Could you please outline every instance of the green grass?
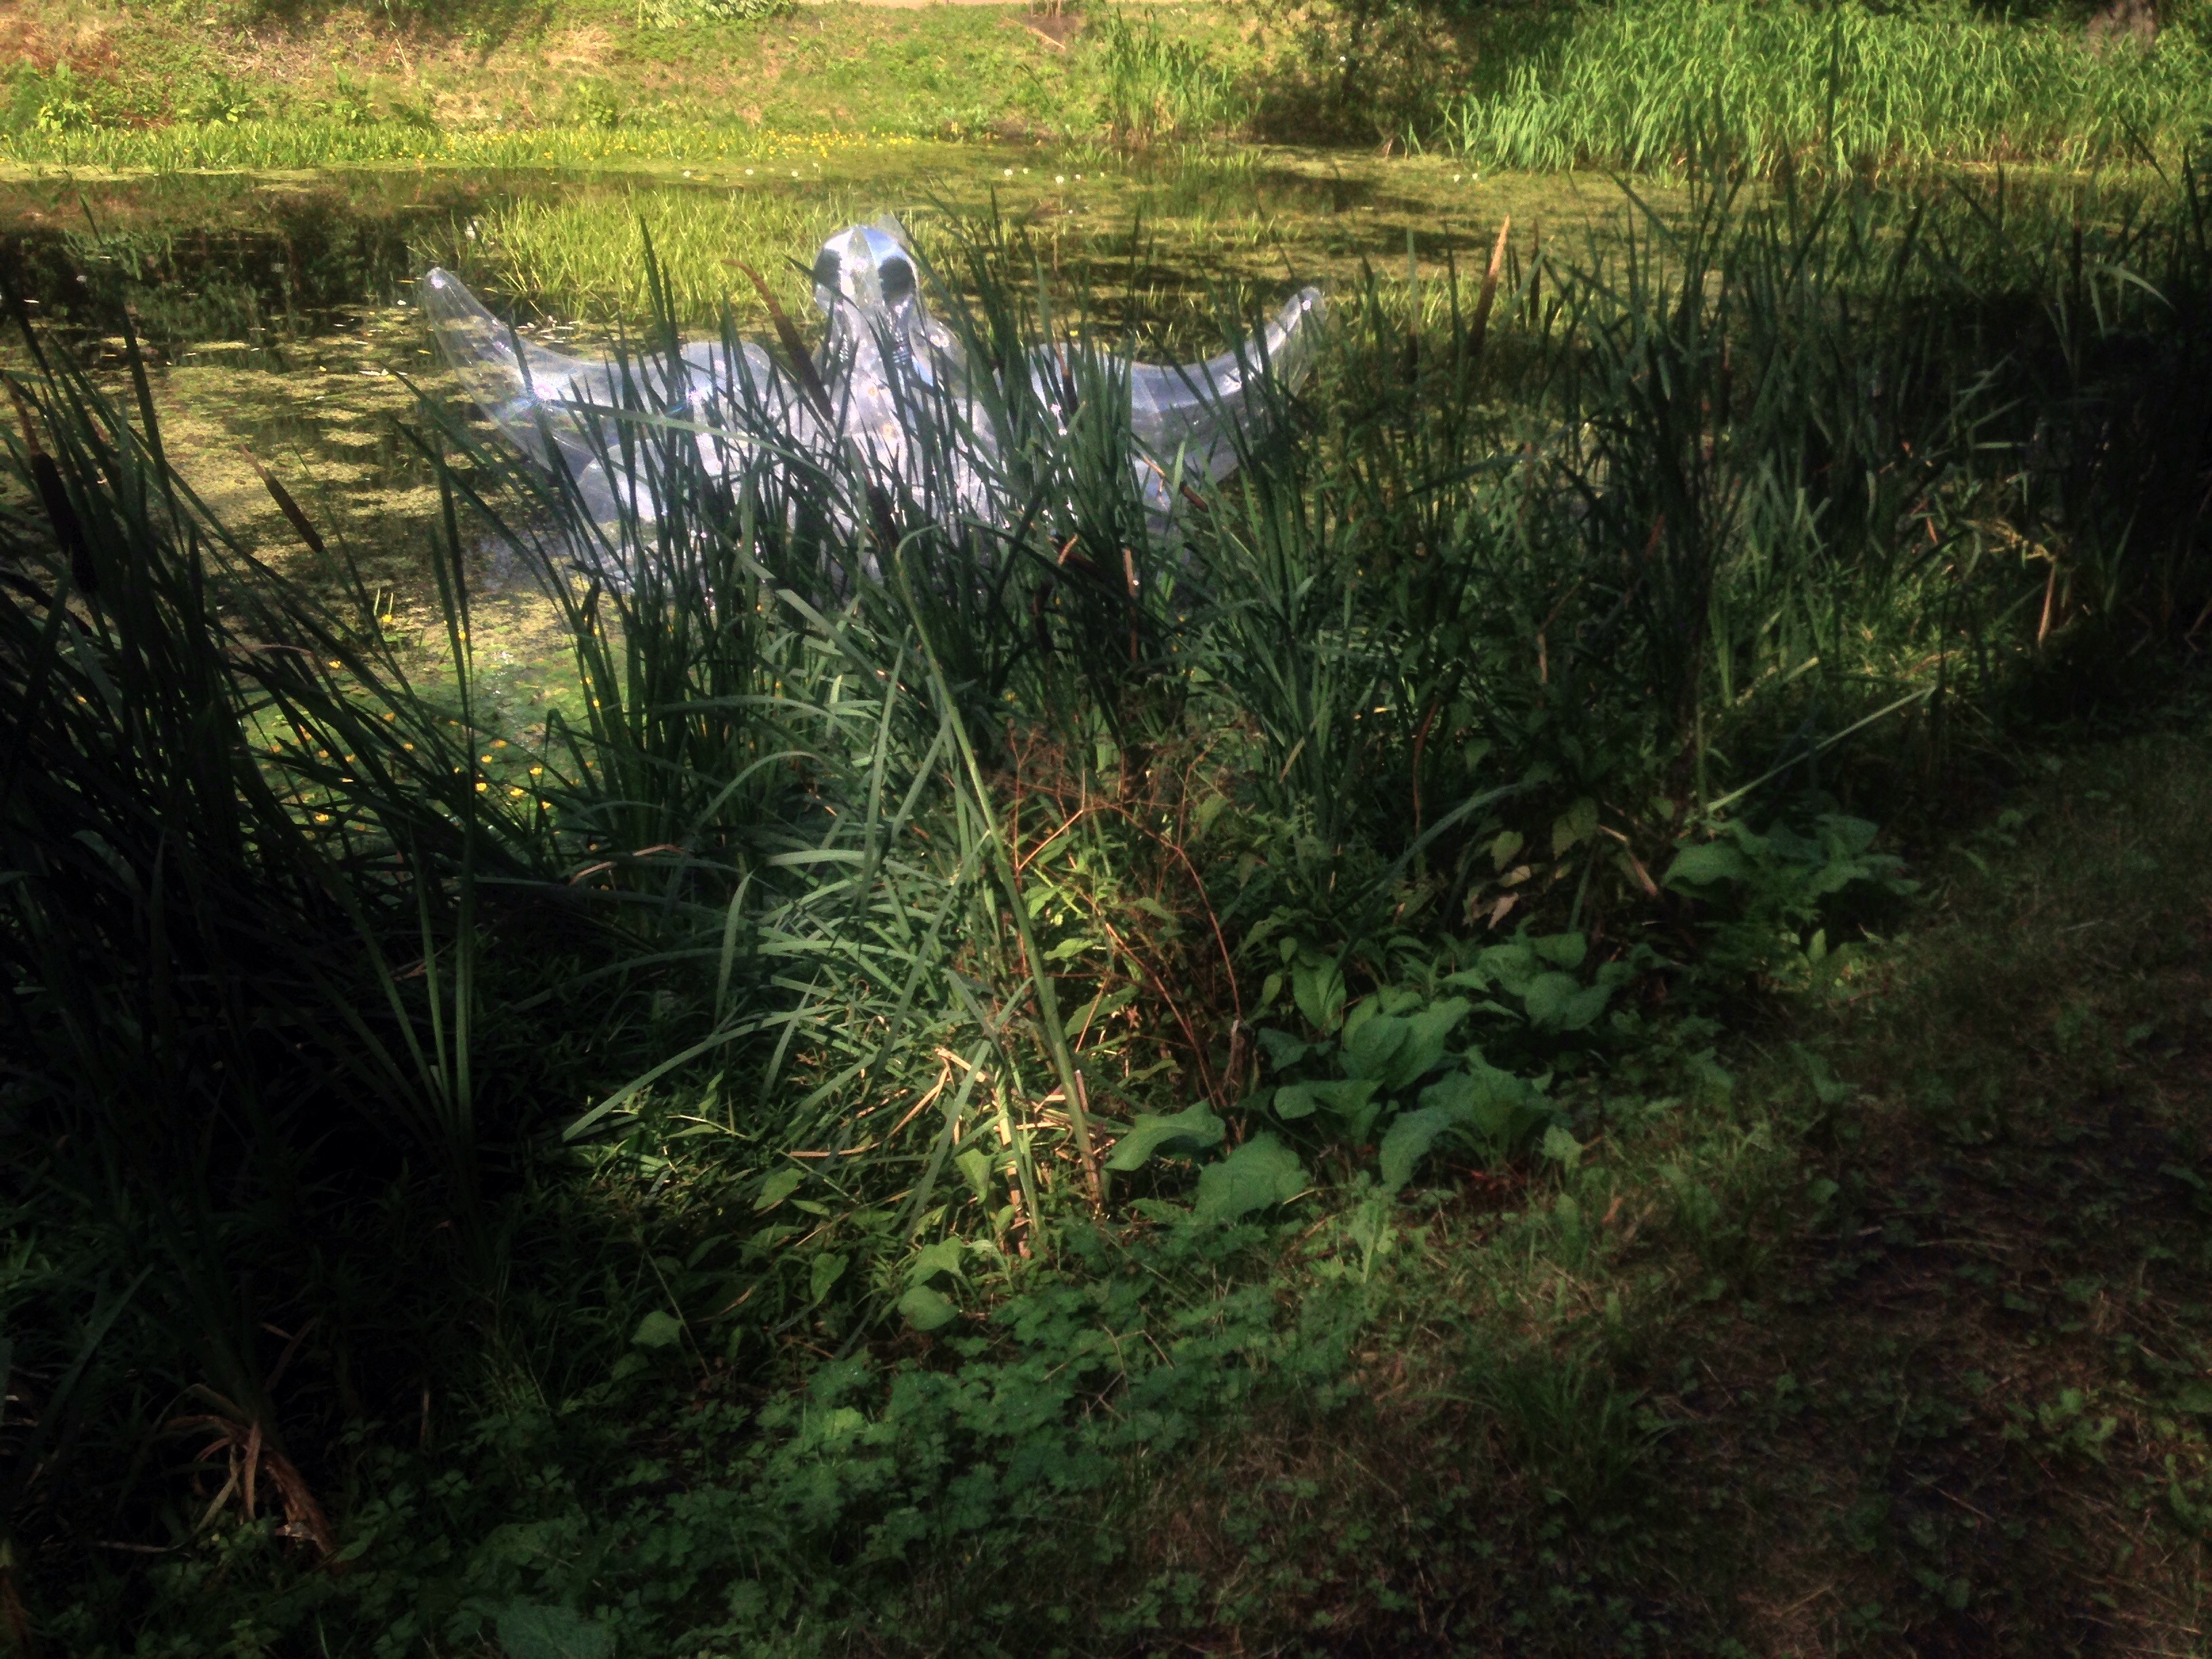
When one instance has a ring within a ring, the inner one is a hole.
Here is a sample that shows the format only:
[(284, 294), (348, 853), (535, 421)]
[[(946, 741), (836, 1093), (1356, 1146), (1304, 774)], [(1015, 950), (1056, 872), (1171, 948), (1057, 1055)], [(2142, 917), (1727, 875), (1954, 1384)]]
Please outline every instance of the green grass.
[(319, 168), (416, 164), (446, 167), (583, 169), (642, 162), (810, 163), (863, 142), (848, 135), (762, 131), (746, 127), (694, 125), (644, 129), (553, 126), (520, 131), (443, 131), (417, 125), (288, 119), (159, 125), (144, 129), (100, 128), (15, 135), (9, 142), (6, 159), (25, 166), (169, 173), (209, 170), (296, 171)]
[[(1057, 343), (1075, 395), (1022, 372), (983, 386), (1002, 464), (981, 523), (946, 522), (940, 449), (917, 483), (846, 454), (708, 477), (691, 435), (636, 399), (592, 432), (646, 465), (657, 510), (598, 521), (560, 487), (425, 409), (448, 671), (432, 687), (388, 644), (367, 593), (319, 603), (252, 562), (167, 464), (141, 380), (124, 405), (51, 359), (11, 380), (33, 412), (9, 440), (12, 571), (0, 590), (4, 1325), (11, 1373), (46, 1403), (1, 1440), (12, 1595), (70, 1652), (599, 1650), (1034, 1650), (1045, 1627), (1075, 1650), (1513, 1639), (1528, 1651), (1710, 1650), (1838, 1595), (1821, 1638), (1900, 1651), (1964, 1613), (2061, 1636), (2116, 1515), (2172, 1562), (2121, 1581), (2149, 1620), (2191, 1580), (2204, 1455), (2179, 1368), (2203, 1366), (2195, 1311), (2070, 1329), (2061, 1305), (2166, 1284), (2184, 1307), (2204, 1267), (2186, 1089), (2190, 996), (2200, 750), (2154, 771), (2131, 750), (2069, 825), (2075, 759), (1990, 815), (2055, 725), (2171, 702), (2212, 588), (2200, 546), (2208, 246), (2194, 181), (2099, 192), (1812, 185), (1755, 198), (1720, 179), (1576, 246), (1507, 238), (1488, 277), (1419, 270), (1340, 291), (1317, 382), (1288, 431), (1161, 534), (1037, 243), (997, 219), (933, 226), (938, 301), (981, 366)], [(537, 572), (572, 659), (574, 695), (526, 730), (483, 700), (465, 552), (488, 538)], [(1942, 1309), (2048, 1308), (1984, 1389), (1887, 1297), (1885, 1271)], [(2033, 1540), (2032, 1579), (1933, 1515), (1951, 1499)], [(1917, 856), (1943, 824), (1988, 824), (1954, 869)], [(1979, 1238), (1999, 1264), (2051, 1262), (1996, 1292), (1970, 1273)], [(2152, 1075), (2173, 1094), (2115, 1120), (2113, 1095)], [(673, 332), (667, 286), (632, 339)]]
[(2206, 50), (2194, 12), (2177, 12), (2154, 48), (2094, 49), (2070, 21), (1998, 19), (1964, 4), (1904, 9), (1642, 0), (1528, 18), (1332, 5), (1253, 31), (1213, 6), (1099, 9), (1044, 35), (1012, 7), (884, 11), (836, 4), (750, 22), (659, 24), (631, 6), (574, 0), (545, 15), (392, 37), (388, 20), (326, 18), (213, 31), (143, 9), (102, 18), (119, 47), (112, 70), (18, 69), (0, 102), (0, 159), (20, 167), (296, 168), (413, 162), (493, 167), (723, 162), (786, 155), (817, 134), (1152, 145), (1263, 135), (1297, 145), (1355, 139), (1459, 149), (1486, 170), (1601, 167), (1680, 172), (1697, 131), (1765, 173), (1787, 163), (1852, 167), (2025, 161), (2081, 169), (2174, 161), (2212, 119)]
[(855, 138), (1026, 141), (1110, 137), (1143, 143), (1213, 136), (1241, 126), (1251, 111), (1254, 52), (1205, 8), (1158, 9), (1133, 21), (1107, 13), (1061, 43), (1032, 30), (1019, 8), (934, 8), (890, 11), (834, 4), (752, 23), (639, 27), (629, 7), (570, 5), (491, 44), (435, 33), (400, 47), (410, 72), (396, 74), (381, 23), (300, 22), (265, 40), (258, 30), (210, 39), (157, 13), (124, 10), (107, 22), (127, 48), (110, 74), (19, 65), (0, 86), (0, 161), (22, 167), (289, 170), (410, 163), (489, 168), (607, 167), (654, 161), (702, 165), (809, 155)]
[(1795, 162), (1848, 167), (1954, 162), (2038, 162), (2081, 168), (2124, 164), (2153, 154), (2170, 160), (2196, 141), (2212, 117), (2212, 58), (2187, 29), (2170, 28), (2150, 52), (2126, 44), (2097, 52), (2073, 28), (2054, 22), (1998, 21), (1962, 6), (1883, 12), (1850, 4), (1826, 8), (1677, 0), (1635, 0), (1581, 13), (1567, 39), (1540, 61), (1517, 66), (1502, 90), (1464, 98), (1446, 117), (1451, 141), (1485, 167), (1677, 169), (1691, 163), (1692, 138), (1717, 143), (1762, 172)]

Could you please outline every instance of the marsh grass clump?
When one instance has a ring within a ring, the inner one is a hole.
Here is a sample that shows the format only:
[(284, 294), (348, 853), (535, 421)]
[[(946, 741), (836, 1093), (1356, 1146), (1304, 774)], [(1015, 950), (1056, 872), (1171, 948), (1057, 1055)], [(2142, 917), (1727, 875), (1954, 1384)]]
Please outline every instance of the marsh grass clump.
[[(1228, 477), (1152, 493), (1121, 420), (1125, 361), (1006, 224), (945, 225), (924, 277), (975, 373), (972, 402), (918, 404), (909, 458), (795, 447), (769, 417), (811, 390), (796, 334), (721, 427), (696, 419), (672, 284), (644, 257), (645, 316), (580, 432), (633, 490), (594, 501), (428, 408), (413, 435), (444, 492), (436, 557), (452, 667), (435, 697), (412, 684), (365, 615), (314, 605), (242, 556), (193, 501), (154, 420), (49, 362), (15, 379), (12, 563), (0, 585), (7, 1186), (21, 1255), (0, 1288), (30, 1385), (79, 1391), (71, 1486), (8, 1465), (20, 1593), (80, 1651), (118, 1650), (137, 1626), (228, 1632), (246, 1606), (288, 1639), (438, 1624), (455, 1644), (550, 1628), (660, 1647), (880, 1618), (916, 1583), (910, 1551), (1007, 1564), (929, 1588), (945, 1619), (985, 1621), (1041, 1516), (1133, 1511), (1145, 1463), (1238, 1413), (1342, 1400), (1405, 1192), (1455, 1180), (1526, 1209), (1550, 1261), (1601, 1262), (1620, 1194), (1592, 1152), (1616, 1094), (1664, 1062), (1723, 1096), (1717, 1026), (1847, 977), (1903, 892), (1875, 819), (1936, 811), (2032, 718), (2151, 696), (2212, 602), (2202, 546), (2208, 247), (2196, 181), (2105, 196), (1969, 183), (1946, 193), (1800, 181), (1755, 196), (1718, 167), (1677, 213), (1626, 199), (1620, 227), (1577, 250), (1501, 231), (1468, 270), (1413, 266), (1338, 296), (1318, 386)], [(1524, 1499), (1614, 1528), (1647, 1503), (1654, 1448), (1624, 1314), (1605, 1369), (1523, 1331), (1462, 1403)], [(464, 548), (486, 535), (516, 552), (562, 616), (580, 696), (535, 732), (493, 731), (473, 699)], [(1747, 1133), (1650, 1198), (1703, 1276), (1749, 1295), (1771, 1252), (1733, 1204), (1772, 1152)], [(1329, 1262), (1293, 1316), (1266, 1273), (1304, 1244), (1270, 1230), (1320, 1188)], [(1198, 1592), (1131, 1592), (1129, 1622), (1212, 1618)]]
[(1248, 126), (1260, 105), (1251, 63), (1241, 64), (1215, 42), (1177, 37), (1152, 18), (1135, 21), (1123, 12), (1109, 13), (1095, 27), (1089, 49), (1096, 59), (1101, 119), (1110, 142), (1139, 149), (1165, 142), (1218, 140), (1236, 136)]
[(2154, 153), (2170, 161), (2195, 142), (2211, 115), (2205, 49), (2192, 34), (2176, 29), (2147, 49), (2128, 40), (2100, 50), (2056, 22), (1991, 20), (1963, 7), (1885, 11), (1863, 7), (1639, 0), (1582, 13), (1566, 37), (1539, 60), (1516, 67), (1508, 87), (1465, 98), (1444, 118), (1453, 142), (1482, 166), (1496, 168), (1608, 167), (1666, 171), (1693, 167), (1696, 145), (1719, 140), (1763, 173), (1792, 164), (1853, 169), (1965, 161), (2034, 161), (2077, 168), (2124, 164)]

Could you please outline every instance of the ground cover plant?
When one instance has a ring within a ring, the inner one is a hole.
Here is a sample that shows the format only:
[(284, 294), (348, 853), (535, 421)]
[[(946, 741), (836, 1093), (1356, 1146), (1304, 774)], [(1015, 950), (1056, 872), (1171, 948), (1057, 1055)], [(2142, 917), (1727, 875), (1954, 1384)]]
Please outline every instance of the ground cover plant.
[(1571, 167), (1687, 168), (1694, 132), (1723, 137), (1754, 164), (1856, 167), (2023, 161), (2080, 169), (2177, 161), (2207, 124), (2204, 27), (2194, 4), (2170, 6), (2154, 38), (2096, 33), (2073, 11), (1996, 15), (1963, 2), (1899, 8), (1638, 0), (1563, 8), (1463, 7), (1355, 0), (1247, 10), (1216, 6), (926, 8), (672, 5), (568, 0), (534, 12), (387, 6), (368, 13), (238, 7), (26, 8), (10, 27), (15, 66), (0, 94), (0, 159), (21, 167), (281, 169), (392, 164), (574, 167), (775, 159), (823, 137), (1108, 143), (1125, 148), (1260, 137), (1299, 145), (1341, 141), (1459, 151), (1486, 170)]
[[(1135, 1650), (1170, 1638), (1402, 1649), (1407, 1632), (1566, 1652), (1752, 1639), (1730, 1583), (1808, 1583), (1771, 1616), (1897, 1651), (1930, 1629), (2064, 1632), (2075, 1615), (1930, 1518), (1918, 1449), (1827, 1485), (1731, 1474), (1796, 1423), (1861, 1423), (1924, 1387), (1914, 1354), (1882, 1353), (1866, 1397), (1832, 1378), (1880, 1341), (1850, 1286), (1919, 1256), (1912, 1218), (2017, 1177), (2109, 1207), (2141, 1176), (2175, 1230), (2196, 1229), (2181, 1070), (2190, 1025), (2106, 1042), (2138, 991), (2055, 1015), (2090, 1069), (2053, 1073), (2041, 1116), (1925, 1058), (1905, 1014), (1893, 1081), (1819, 1042), (1916, 961), (1881, 945), (1916, 902), (1900, 860), (2017, 768), (2023, 732), (2172, 698), (2203, 613), (2205, 221), (2192, 176), (2096, 195), (1992, 182), (1893, 191), (1856, 180), (1748, 194), (1723, 156), (1679, 213), (1624, 201), (1622, 229), (1580, 249), (1504, 234), (1462, 273), (1431, 265), (1341, 296), (1316, 391), (1276, 444), (1162, 529), (1110, 420), (1113, 359), (1089, 349), (1018, 233), (991, 220), (939, 228), (932, 293), (983, 364), (1060, 342), (1065, 384), (1013, 376), (988, 397), (1000, 514), (948, 516), (931, 481), (769, 453), (720, 478), (645, 384), (598, 431), (647, 477), (655, 510), (609, 520), (427, 409), (416, 430), (444, 489), (445, 673), (431, 684), (357, 603), (332, 606), (254, 567), (167, 460), (149, 397), (121, 404), (53, 356), (15, 378), (4, 622), (7, 1032), (7, 1615), (12, 1639), (94, 1651), (554, 1651)], [(2117, 1469), (2083, 1483), (1976, 1468), (1969, 1505), (2133, 1504), (2162, 1567), (2133, 1612), (2180, 1619), (2203, 1461), (2184, 1380), (2202, 1338), (2182, 1313), (2135, 1351), (2067, 1341), (2072, 1370), (1999, 1372), (1914, 1443)], [(489, 534), (532, 561), (564, 617), (580, 695), (526, 729), (477, 698), (464, 550)], [(1870, 1563), (1848, 1589), (1758, 1554), (1759, 1504), (1846, 1517)], [(2166, 1264), (2142, 1239), (2002, 1235), (2081, 1281), (2201, 1271), (2194, 1231)], [(2118, 1168), (2079, 1152), (2101, 1066), (2170, 1088)], [(2145, 841), (2118, 835), (2113, 877), (2140, 915), (2195, 808), (2180, 768)], [(2193, 955), (2098, 957), (2066, 906), (2028, 905), (2054, 961), (2181, 984)], [(2073, 1522), (2034, 1534), (2067, 1596), (2090, 1582)], [(1715, 1426), (1692, 1359), (1711, 1332), (1735, 1343)], [(1378, 1446), (1435, 1480), (1357, 1479), (1337, 1444)], [(672, 349), (673, 297), (651, 274), (644, 351)], [(336, 556), (273, 473), (270, 492), (311, 553)], [(1700, 1494), (1692, 1528), (1656, 1520), (1670, 1479)]]

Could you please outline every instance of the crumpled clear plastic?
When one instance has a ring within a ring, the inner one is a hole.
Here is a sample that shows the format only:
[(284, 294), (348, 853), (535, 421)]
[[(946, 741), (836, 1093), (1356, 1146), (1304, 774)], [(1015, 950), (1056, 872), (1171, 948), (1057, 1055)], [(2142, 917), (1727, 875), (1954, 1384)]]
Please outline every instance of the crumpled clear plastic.
[[(927, 309), (911, 246), (895, 219), (841, 230), (823, 244), (813, 264), (815, 302), (828, 321), (810, 384), (781, 368), (758, 343), (708, 341), (612, 360), (575, 357), (528, 341), (492, 315), (452, 272), (433, 268), (422, 282), (419, 299), (441, 352), (466, 393), (518, 447), (542, 466), (568, 473), (596, 516), (625, 509), (651, 519), (655, 492), (641, 473), (640, 447), (622, 443), (617, 411), (647, 409), (691, 432), (705, 471), (717, 477), (768, 451), (817, 462), (826, 458), (901, 482), (944, 512), (989, 518), (1002, 512), (1007, 495), (997, 485), (1000, 433), (992, 414), (1007, 401), (977, 386), (960, 339)], [(1200, 478), (1218, 482), (1267, 436), (1283, 402), (1311, 369), (1321, 290), (1307, 287), (1285, 303), (1259, 338), (1200, 363), (1154, 366), (1114, 356), (1094, 381), (1125, 396), (1131, 465), (1146, 505), (1158, 516), (1171, 514), (1181, 486)], [(1064, 348), (1033, 351), (1028, 368), (1040, 404), (1053, 406), (1070, 378)]]

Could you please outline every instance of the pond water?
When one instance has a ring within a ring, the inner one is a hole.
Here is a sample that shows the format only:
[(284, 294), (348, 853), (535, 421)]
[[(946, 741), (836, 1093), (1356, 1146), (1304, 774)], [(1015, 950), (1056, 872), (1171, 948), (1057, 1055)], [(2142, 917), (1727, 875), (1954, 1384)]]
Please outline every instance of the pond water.
[[(404, 432), (426, 398), (457, 410), (454, 390), (410, 301), (414, 283), (432, 263), (459, 269), (506, 316), (561, 338), (636, 325), (646, 315), (643, 239), (649, 234), (686, 325), (705, 331), (726, 300), (757, 321), (746, 264), (764, 273), (797, 317), (807, 317), (803, 265), (823, 235), (843, 223), (896, 211), (927, 240), (933, 221), (994, 213), (1106, 322), (1138, 324), (1165, 354), (1218, 348), (1220, 308), (1275, 302), (1306, 281), (1343, 290), (1366, 265), (1388, 274), (1480, 266), (1502, 217), (1550, 233), (1607, 219), (1621, 205), (1618, 188), (1601, 178), (1478, 179), (1448, 160), (1249, 149), (1127, 158), (1109, 152), (906, 144), (830, 149), (807, 162), (575, 174), (422, 170), (89, 179), (52, 176), (0, 181), (0, 259), (18, 270), (34, 318), (119, 386), (125, 315), (135, 318), (170, 453), (190, 485), (257, 552), (309, 582), (322, 579), (257, 477), (248, 451), (283, 480), (329, 540), (354, 558), (395, 630), (439, 635), (428, 555), (438, 502), (431, 470)], [(489, 559), (471, 574), (485, 657), (535, 702), (558, 657), (550, 612), (518, 573)]]

